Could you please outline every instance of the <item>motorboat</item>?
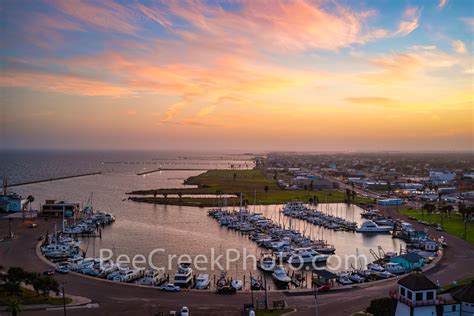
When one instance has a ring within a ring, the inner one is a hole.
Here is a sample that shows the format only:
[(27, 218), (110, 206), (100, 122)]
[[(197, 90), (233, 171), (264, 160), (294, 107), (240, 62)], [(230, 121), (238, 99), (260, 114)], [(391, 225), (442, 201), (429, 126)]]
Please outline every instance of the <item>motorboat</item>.
[(285, 287), (291, 282), (291, 278), (290, 278), (285, 270), (282, 266), (278, 266), (272, 274), (272, 277), (277, 284), (280, 285), (284, 285)]
[(208, 288), (210, 284), (209, 275), (207, 274), (199, 274), (196, 279), (195, 288), (198, 289), (206, 289)]
[(308, 248), (298, 248), (300, 249), (295, 249), (293, 253), (289, 258), (287, 261), (291, 264), (300, 264), (315, 263), (326, 262), (329, 256), (327, 255), (320, 254), (316, 251), (314, 249)]
[(348, 275), (344, 274), (340, 275), (337, 279), (337, 282), (342, 285), (349, 285), (353, 284), (353, 281), (350, 280)]
[(263, 256), (257, 263), (257, 267), (266, 272), (270, 272), (274, 271), (276, 263), (274, 258), (270, 256)]
[(367, 265), (367, 269), (372, 272), (383, 272), (384, 270), (384, 268), (380, 265), (375, 263), (371, 263)]
[(129, 270), (125, 270), (120, 277), (119, 281), (122, 282), (130, 282), (135, 280), (138, 279), (143, 276), (143, 269), (131, 269)]
[(257, 280), (255, 277), (251, 277), (251, 290), (262, 290), (263, 288), (261, 281)]
[(350, 280), (354, 283), (361, 283), (365, 282), (365, 278), (361, 276), (357, 273), (353, 273), (353, 274), (348, 275), (349, 280)]
[(356, 229), (356, 232), (361, 233), (386, 233), (394, 229), (390, 226), (381, 226), (377, 225), (374, 221), (368, 220), (363, 223), (360, 228)]
[(243, 287), (243, 282), (240, 280), (232, 280), (231, 282), (231, 286), (237, 290), (237, 291), (242, 289)]
[(162, 284), (166, 279), (166, 275), (165, 274), (164, 269), (152, 269), (152, 268), (145, 270), (143, 277), (138, 282), (139, 286), (140, 285), (154, 286)]
[(179, 264), (178, 265), (177, 271), (175, 274), (174, 280), (174, 284), (177, 286), (186, 288), (192, 285), (193, 271), (191, 267), (190, 268), (190, 263), (181, 263)]
[(406, 268), (401, 265), (397, 263), (391, 262), (384, 264), (384, 269), (389, 272), (393, 274), (402, 274), (406, 272)]
[(395, 276), (395, 275), (387, 271), (383, 271), (381, 272), (377, 272), (376, 274), (377, 278), (383, 279), (387, 279)]

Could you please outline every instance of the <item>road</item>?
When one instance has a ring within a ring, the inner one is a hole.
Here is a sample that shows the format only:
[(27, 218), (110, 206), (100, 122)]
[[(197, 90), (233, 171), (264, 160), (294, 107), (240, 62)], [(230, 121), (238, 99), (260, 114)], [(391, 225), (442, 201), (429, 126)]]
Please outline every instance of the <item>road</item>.
[[(74, 274), (55, 276), (59, 282), (65, 282), (66, 293), (91, 298), (98, 307), (87, 309), (87, 315), (129, 315), (133, 313), (143, 315), (154, 315), (158, 311), (178, 310), (185, 305), (191, 308), (192, 315), (241, 315), (243, 304), (251, 302), (251, 294), (247, 292), (229, 296), (218, 296), (214, 293), (194, 291), (178, 293), (164, 293), (152, 288), (145, 288), (124, 284), (113, 283)], [(5, 267), (14, 266), (20, 266), (29, 271), (41, 272), (50, 267), (37, 256), (35, 250), (38, 236), (44, 235), (47, 231), (51, 232), (55, 222), (38, 221), (38, 228), (29, 228), (18, 220), (13, 220), (12, 227), (16, 234), (15, 240), (0, 242), (0, 265)], [(381, 283), (372, 284), (367, 288), (356, 288), (344, 291), (335, 291), (319, 295), (317, 299), (319, 315), (348, 315), (354, 312), (362, 310), (375, 298), (388, 296), (389, 290), (396, 287), (396, 279)], [(449, 246), (439, 264), (426, 274), (434, 281), (438, 280), (443, 284), (472, 275), (474, 263), (474, 246), (457, 237), (443, 234)], [(282, 292), (271, 292), (268, 300), (285, 300), (289, 305), (299, 310), (292, 315), (315, 315), (314, 295), (290, 296)], [(56, 310), (26, 311), (21, 314), (28, 315), (63, 315), (61, 308)], [(0, 220), (0, 236), (5, 235), (8, 230), (8, 220)], [(69, 307), (67, 315), (85, 315), (84, 308), (74, 309)], [(265, 294), (259, 293), (254, 296), (262, 301)], [(399, 218), (404, 216), (392, 213), (392, 217)], [(425, 228), (417, 223), (413, 224), (419, 228)], [(443, 233), (432, 231), (438, 236)]]

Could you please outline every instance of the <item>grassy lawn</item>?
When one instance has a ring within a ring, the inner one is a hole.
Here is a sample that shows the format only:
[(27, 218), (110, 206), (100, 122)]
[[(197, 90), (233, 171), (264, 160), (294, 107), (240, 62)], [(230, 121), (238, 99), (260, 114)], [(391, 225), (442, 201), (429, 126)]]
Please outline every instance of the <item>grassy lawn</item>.
[[(41, 294), (37, 295), (35, 291), (26, 288), (22, 288), (22, 294), (20, 298), (21, 304), (24, 305), (40, 304), (63, 305), (63, 299), (56, 297), (50, 297), (46, 298)], [(0, 296), (0, 305), (6, 305), (6, 303), (10, 297), (3, 293)], [(70, 298), (66, 298), (66, 304), (68, 304), (72, 301)]]
[(443, 285), (441, 292), (442, 293), (447, 292), (451, 289), (455, 287), (464, 285), (469, 284), (474, 281), (474, 275), (465, 279), (458, 280), (456, 281), (456, 285), (452, 284)]
[[(443, 228), (446, 232), (459, 237), (463, 238), (464, 230), (464, 222), (461, 215), (457, 213), (452, 213), (450, 217), (443, 216)], [(403, 210), (399, 212), (408, 216), (413, 217), (417, 219), (421, 219), (429, 223), (441, 223), (440, 214), (433, 214), (429, 215), (425, 213), (423, 217), (422, 216), (421, 210)], [(474, 223), (468, 222), (466, 227), (467, 235), (467, 241), (474, 244)]]
[[(163, 194), (175, 195), (180, 193), (184, 195), (191, 195), (214, 194), (218, 192), (238, 195), (242, 192), (244, 200), (249, 204), (253, 204), (255, 192), (256, 194), (256, 204), (279, 204), (294, 200), (306, 202), (313, 196), (317, 196), (320, 203), (327, 202), (344, 202), (344, 193), (334, 190), (308, 191), (298, 191), (282, 190), (274, 179), (267, 178), (261, 170), (210, 170), (202, 174), (187, 179), (185, 183), (189, 185), (196, 185), (196, 188), (165, 189), (147, 190), (130, 192), (129, 194), (136, 196), (130, 199), (139, 202), (144, 202), (162, 204), (168, 204), (198, 206), (211, 206), (215, 205), (215, 198), (194, 198), (184, 197), (180, 199), (176, 197), (163, 198)], [(239, 198), (235, 199), (228, 199), (227, 205), (239, 204)], [(357, 197), (355, 202), (372, 202), (372, 200), (364, 198)], [(155, 194), (160, 195), (155, 198), (153, 197), (135, 197), (138, 195), (152, 195)], [(263, 189), (268, 185), (268, 193)], [(234, 172), (236, 176), (234, 181)]]
[(270, 316), (281, 315), (287, 313), (288, 313), (294, 310), (293, 308), (286, 308), (282, 309), (276, 309), (272, 310), (258, 309), (256, 311), (256, 316)]

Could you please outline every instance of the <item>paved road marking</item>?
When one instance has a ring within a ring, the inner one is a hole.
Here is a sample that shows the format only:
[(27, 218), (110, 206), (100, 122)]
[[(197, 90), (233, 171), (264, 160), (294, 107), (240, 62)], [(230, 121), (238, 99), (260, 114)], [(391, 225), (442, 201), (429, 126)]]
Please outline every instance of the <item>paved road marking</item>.
[[(97, 303), (89, 303), (89, 304), (77, 306), (67, 306), (67, 309), (73, 309), (90, 308), (99, 308), (99, 304)], [(49, 308), (45, 310), (61, 310), (64, 308), (62, 307), (56, 307), (54, 308)]]

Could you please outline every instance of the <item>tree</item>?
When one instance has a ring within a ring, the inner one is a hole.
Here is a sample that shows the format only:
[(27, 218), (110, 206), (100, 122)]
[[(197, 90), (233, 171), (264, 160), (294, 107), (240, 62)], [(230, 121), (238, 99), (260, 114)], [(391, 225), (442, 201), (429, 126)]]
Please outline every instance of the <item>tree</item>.
[(266, 185), (264, 186), (264, 190), (266, 194), (266, 198), (268, 198), (268, 195), (269, 187), (270, 186)]
[(163, 196), (166, 200), (168, 195), (167, 193), (163, 193)]
[(313, 191), (314, 187), (314, 182), (315, 181), (311, 180), (309, 186), (309, 190), (312, 191)]
[(52, 291), (58, 293), (59, 293), (59, 285), (55, 279), (51, 277), (47, 276), (43, 277), (44, 276), (38, 276), (33, 282), (32, 284), (34, 289), (37, 293), (42, 292), (42, 293), (45, 297), (45, 298), (49, 297), (49, 292)]
[(22, 309), (21, 301), (17, 298), (15, 297), (11, 297), (13, 298), (9, 298), (6, 303), (7, 303), (7, 310), (14, 316), (18, 315), (18, 314)]
[(237, 175), (238, 174), (234, 173), (233, 176), (234, 181), (236, 181)]
[(382, 298), (378, 299), (375, 299), (371, 301), (369, 306), (366, 310), (366, 312), (379, 316), (392, 316), (394, 313), (394, 303), (393, 299), (389, 298)]
[[(426, 210), (428, 214), (432, 214), (435, 211), (436, 207), (434, 204), (430, 203), (425, 203), (422, 208), (422, 210)], [(423, 216), (423, 213), (422, 214)]]
[(352, 189), (351, 194), (352, 201), (354, 201), (357, 195), (356, 191), (354, 189), (353, 191)]
[(183, 196), (182, 192), (178, 192), (177, 194), (180, 200), (182, 199), (182, 194)]

